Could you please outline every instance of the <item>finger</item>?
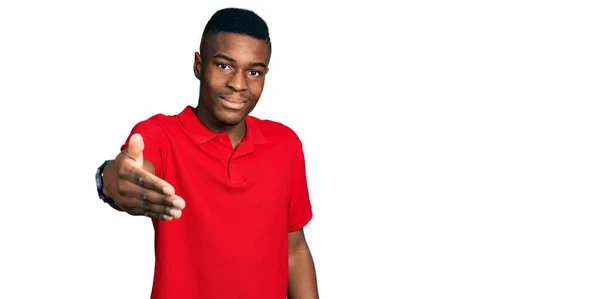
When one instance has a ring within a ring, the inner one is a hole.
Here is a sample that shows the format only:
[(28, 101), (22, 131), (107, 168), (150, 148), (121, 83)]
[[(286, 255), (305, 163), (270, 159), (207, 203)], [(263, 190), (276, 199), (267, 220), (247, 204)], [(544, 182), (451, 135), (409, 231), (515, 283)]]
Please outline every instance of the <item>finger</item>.
[(156, 192), (161, 193), (165, 195), (174, 195), (174, 188), (170, 184), (147, 171), (141, 168), (138, 168), (132, 165), (129, 166), (124, 166), (119, 169), (118, 174), (119, 178), (123, 179), (144, 188), (152, 190)]
[(127, 147), (124, 151), (125, 154), (132, 159), (135, 160), (136, 164), (139, 168), (143, 168), (143, 156), (144, 144), (142, 136), (140, 134), (136, 133), (131, 136)]
[(182, 213), (181, 210), (168, 206), (156, 204), (149, 203), (142, 200), (141, 205), (142, 209), (147, 213), (148, 212), (155, 214), (160, 214), (164, 215), (168, 217), (176, 218), (176, 219), (180, 218)]
[(165, 221), (169, 221), (173, 219), (172, 217), (164, 215), (165, 214), (159, 214), (152, 212), (147, 212), (146, 211), (145, 216), (151, 218)]
[(168, 221), (173, 220), (173, 217), (168, 216), (163, 214), (154, 212), (149, 210), (137, 209), (133, 209), (129, 211), (127, 211), (127, 212), (132, 215), (149, 217), (150, 218), (160, 220)]
[(148, 211), (157, 215), (161, 214), (167, 217), (162, 218), (180, 218), (182, 213), (181, 210), (171, 207), (151, 203), (138, 198), (130, 197), (124, 197), (120, 199), (122, 203), (119, 205), (123, 210), (132, 215), (145, 215)]
[[(165, 206), (176, 209), (180, 210), (185, 207), (185, 202), (182, 198), (177, 195), (173, 195), (169, 196), (162, 193), (156, 192), (155, 190), (140, 186), (136, 184), (129, 181), (124, 180), (120, 180), (118, 184), (118, 191), (119, 195), (128, 198), (136, 198), (143, 201), (156, 205)], [(118, 198), (112, 198), (116, 201), (122, 201)], [(132, 207), (139, 207), (136, 205)]]
[(133, 198), (129, 198), (128, 202), (128, 206), (126, 210), (128, 213), (136, 215), (146, 215), (150, 214), (155, 215), (157, 219), (169, 220), (173, 218), (177, 219), (180, 218), (182, 213), (181, 210), (173, 208), (168, 206), (153, 204), (139, 199)]

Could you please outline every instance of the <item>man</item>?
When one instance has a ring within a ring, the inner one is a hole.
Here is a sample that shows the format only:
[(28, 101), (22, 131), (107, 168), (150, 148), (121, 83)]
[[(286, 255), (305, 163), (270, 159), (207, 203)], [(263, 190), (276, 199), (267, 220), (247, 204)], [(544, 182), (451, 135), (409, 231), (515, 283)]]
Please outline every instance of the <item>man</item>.
[(271, 46), (267, 24), (257, 15), (249, 10), (231, 8), (218, 11), (211, 17), (204, 30), (199, 52), (195, 53), (193, 70), (200, 83), (199, 100), (196, 108), (188, 106), (178, 115), (158, 114), (137, 124), (115, 159), (106, 162), (97, 170), (98, 195), (114, 208), (131, 214), (151, 216), (155, 231), (155, 269), (152, 299), (176, 298), (231, 299), (235, 298), (280, 299), (287, 297), (293, 299), (318, 298), (316, 276), (312, 257), (302, 229), (313, 217), (307, 186), (303, 151), (300, 140), (292, 130), (277, 122), (257, 119), (249, 115), (257, 103), (263, 90), (271, 53)]

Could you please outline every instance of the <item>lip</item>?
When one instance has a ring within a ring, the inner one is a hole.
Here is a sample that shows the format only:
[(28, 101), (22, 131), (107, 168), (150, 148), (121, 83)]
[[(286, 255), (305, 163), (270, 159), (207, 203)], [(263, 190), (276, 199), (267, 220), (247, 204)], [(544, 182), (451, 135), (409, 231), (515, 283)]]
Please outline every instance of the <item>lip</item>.
[(234, 97), (229, 97), (219, 96), (220, 99), (223, 106), (230, 109), (235, 110), (241, 110), (247, 102), (245, 100)]

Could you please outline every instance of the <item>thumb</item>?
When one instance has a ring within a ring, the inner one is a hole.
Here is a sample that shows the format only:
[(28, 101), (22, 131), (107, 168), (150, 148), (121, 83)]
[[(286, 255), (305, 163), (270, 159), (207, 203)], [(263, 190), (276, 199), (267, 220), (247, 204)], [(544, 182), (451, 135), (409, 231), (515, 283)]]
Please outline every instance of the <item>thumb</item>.
[(131, 136), (129, 142), (127, 150), (127, 155), (136, 162), (137, 166), (141, 168), (143, 165), (143, 156), (144, 144), (142, 136), (140, 134), (136, 133)]

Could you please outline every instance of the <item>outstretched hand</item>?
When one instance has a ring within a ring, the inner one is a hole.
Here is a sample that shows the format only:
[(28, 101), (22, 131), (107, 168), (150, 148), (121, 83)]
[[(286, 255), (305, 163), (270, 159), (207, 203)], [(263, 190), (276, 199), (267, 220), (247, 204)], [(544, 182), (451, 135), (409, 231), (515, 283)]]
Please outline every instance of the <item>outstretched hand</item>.
[(143, 155), (144, 143), (141, 134), (135, 134), (131, 136), (128, 146), (111, 162), (115, 166), (105, 168), (103, 183), (103, 191), (105, 195), (111, 197), (119, 208), (132, 215), (144, 215), (151, 218), (166, 220), (181, 218), (182, 210), (185, 206), (184, 200), (176, 194), (174, 189), (170, 184), (154, 175), (154, 166), (148, 161), (144, 162)]

